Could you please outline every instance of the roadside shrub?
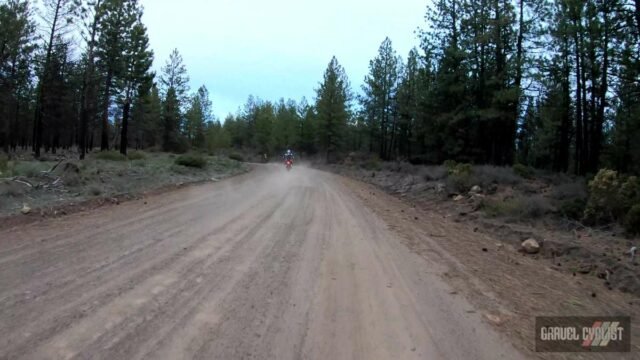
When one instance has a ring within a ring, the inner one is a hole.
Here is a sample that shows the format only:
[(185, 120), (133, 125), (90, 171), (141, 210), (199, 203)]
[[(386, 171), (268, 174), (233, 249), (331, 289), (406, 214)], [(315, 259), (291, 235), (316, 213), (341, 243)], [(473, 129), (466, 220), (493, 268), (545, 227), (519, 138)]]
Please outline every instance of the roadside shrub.
[(437, 158), (436, 160), (435, 154), (424, 154), (420, 155), (415, 155), (409, 158), (408, 160), (410, 164), (415, 165), (419, 165), (436, 164), (437, 162)]
[(620, 187), (620, 182), (616, 171), (605, 169), (601, 169), (595, 177), (589, 183), (589, 188), (590, 196), (584, 214), (584, 221), (591, 224), (610, 222), (614, 221), (616, 218), (614, 214), (619, 199), (618, 195)]
[(380, 171), (382, 168), (379, 160), (375, 157), (372, 157), (367, 160), (361, 164), (361, 167), (366, 170), (371, 170)]
[(582, 177), (571, 176), (565, 173), (553, 172), (549, 170), (540, 170), (536, 172), (536, 177), (542, 180), (546, 183), (550, 185), (558, 186), (563, 185), (569, 183), (577, 183), (584, 184), (586, 190), (587, 181)]
[(471, 165), (463, 163), (457, 164), (453, 166), (449, 163), (448, 175), (449, 175), (447, 180), (450, 187), (454, 190), (458, 192), (463, 193), (467, 192), (474, 184), (471, 183), (473, 170)]
[(487, 165), (482, 165), (473, 167), (472, 181), (474, 185), (478, 185), (485, 188), (492, 184), (511, 185), (516, 185), (522, 182), (522, 178), (513, 173), (512, 168)]
[(84, 181), (82, 177), (81, 177), (77, 174), (70, 174), (66, 176), (65, 176), (63, 181), (64, 181), (65, 186), (73, 187), (77, 187), (83, 185)]
[(588, 193), (586, 184), (582, 181), (572, 181), (574, 182), (565, 183), (554, 187), (551, 192), (551, 196), (555, 199), (560, 201), (565, 200), (577, 199), (586, 200), (588, 197)]
[(127, 159), (125, 156), (120, 153), (116, 151), (104, 151), (100, 152), (95, 155), (96, 159), (108, 161), (126, 161)]
[(395, 161), (393, 162), (383, 162), (381, 167), (382, 169), (403, 174), (415, 174), (419, 169), (419, 168), (408, 163), (408, 162)]
[(532, 195), (534, 196), (522, 197), (520, 200), (522, 205), (522, 209), (520, 213), (521, 218), (539, 218), (554, 210), (548, 200), (544, 196), (540, 195)]
[(521, 164), (514, 164), (512, 168), (513, 172), (517, 175), (523, 177), (521, 178), (530, 179), (534, 177), (535, 172), (531, 167)]
[(637, 176), (628, 176), (622, 184), (619, 190), (618, 194), (619, 200), (618, 204), (619, 208), (614, 210), (616, 212), (616, 216), (622, 216), (626, 215), (633, 206), (640, 203), (640, 182)]
[(147, 158), (147, 154), (141, 151), (131, 151), (129, 152), (128, 153), (127, 158), (132, 161), (135, 160), (143, 160)]
[(625, 217), (624, 224), (625, 231), (630, 235), (635, 235), (640, 234), (640, 204), (635, 204), (628, 212)]
[(179, 156), (175, 161), (175, 164), (187, 167), (198, 168), (202, 169), (207, 166), (207, 161), (202, 155), (196, 154), (187, 154)]
[(9, 160), (8, 156), (4, 154), (0, 154), (0, 174), (4, 173), (8, 171), (8, 164)]
[(102, 189), (101, 189), (97, 186), (92, 186), (88, 189), (88, 193), (93, 196), (98, 196), (102, 194)]
[(633, 214), (630, 215), (632, 208), (640, 203), (640, 181), (636, 176), (622, 177), (615, 171), (607, 169), (601, 169), (589, 183), (589, 200), (585, 210), (583, 220), (589, 224), (602, 224), (616, 221), (626, 226), (629, 220), (629, 226), (633, 228), (634, 221)]
[(445, 160), (443, 163), (443, 165), (449, 172), (456, 167), (457, 163), (455, 160)]
[(519, 220), (536, 219), (541, 217), (553, 210), (547, 199), (540, 195), (535, 195), (533, 196), (521, 196), (503, 200), (488, 199), (483, 201), (482, 208), (486, 215), (493, 217), (507, 217)]
[(495, 199), (485, 199), (482, 203), (481, 208), (485, 214), (491, 217), (500, 217), (515, 214), (520, 206), (520, 203), (514, 199), (506, 199), (502, 201)]
[(244, 156), (238, 153), (232, 153), (228, 155), (229, 159), (234, 160), (239, 162), (243, 162), (245, 161)]
[(427, 181), (436, 181), (441, 180), (447, 178), (448, 174), (448, 170), (443, 166), (424, 166), (421, 171), (423, 178)]
[(569, 219), (578, 221), (582, 219), (585, 209), (587, 203), (585, 199), (579, 198), (573, 198), (575, 199), (567, 200), (563, 201), (560, 206), (560, 211), (563, 216)]

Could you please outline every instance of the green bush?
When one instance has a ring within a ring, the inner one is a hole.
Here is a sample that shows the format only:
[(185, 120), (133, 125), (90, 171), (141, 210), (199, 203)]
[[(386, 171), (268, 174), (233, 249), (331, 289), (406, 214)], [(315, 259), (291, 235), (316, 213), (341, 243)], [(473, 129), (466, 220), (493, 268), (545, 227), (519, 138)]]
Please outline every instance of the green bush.
[(633, 229), (635, 222), (633, 208), (640, 204), (640, 180), (635, 176), (624, 177), (619, 175), (616, 171), (605, 169), (601, 169), (589, 183), (589, 199), (584, 212), (584, 221), (589, 224), (602, 224), (616, 221)]
[(382, 169), (379, 159), (375, 157), (372, 157), (367, 160), (361, 164), (361, 167), (366, 170), (370, 170), (379, 171)]
[(238, 153), (232, 153), (228, 155), (229, 159), (234, 160), (239, 162), (243, 162), (245, 161), (244, 156)]
[(457, 163), (455, 160), (446, 160), (443, 162), (443, 166), (449, 171), (450, 171), (456, 167)]
[(563, 216), (569, 219), (578, 221), (582, 219), (585, 209), (587, 203), (584, 199), (578, 198), (569, 200), (563, 201), (560, 206), (560, 211)]
[(462, 163), (451, 166), (451, 162), (445, 167), (448, 167), (448, 175), (449, 175), (447, 180), (450, 186), (455, 191), (463, 193), (467, 192), (474, 184), (472, 184), (472, 178), (473, 170), (471, 164)]
[(535, 172), (531, 167), (521, 164), (514, 164), (512, 168), (514, 173), (519, 176), (526, 179), (530, 179), (534, 177), (535, 173)]
[(625, 217), (624, 223), (624, 227), (626, 232), (631, 235), (635, 235), (640, 234), (640, 204), (635, 204), (637, 205), (632, 206), (628, 212)]
[(129, 152), (128, 153), (127, 158), (132, 161), (135, 160), (143, 160), (147, 158), (147, 154), (141, 151), (131, 151)]
[(175, 160), (175, 164), (187, 167), (199, 168), (201, 169), (207, 166), (207, 160), (202, 155), (196, 154), (186, 154), (180, 156)]
[(95, 155), (96, 159), (110, 161), (126, 161), (127, 157), (116, 151), (104, 151), (100, 152)]
[(584, 214), (584, 221), (590, 224), (595, 224), (613, 222), (616, 218), (615, 211), (618, 206), (620, 186), (620, 182), (616, 171), (605, 169), (601, 169), (595, 177), (589, 183), (589, 188), (590, 196)]
[(618, 192), (618, 196), (619, 200), (617, 204), (619, 208), (614, 209), (615, 215), (621, 217), (626, 215), (633, 206), (640, 203), (640, 183), (639, 179), (635, 176), (628, 176), (622, 184)]

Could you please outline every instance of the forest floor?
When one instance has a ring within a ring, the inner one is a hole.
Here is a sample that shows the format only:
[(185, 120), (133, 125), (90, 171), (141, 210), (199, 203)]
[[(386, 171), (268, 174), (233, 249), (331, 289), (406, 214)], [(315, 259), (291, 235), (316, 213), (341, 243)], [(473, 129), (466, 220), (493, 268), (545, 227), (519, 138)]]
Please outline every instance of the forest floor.
[(189, 184), (205, 182), (213, 182), (248, 171), (247, 165), (225, 157), (205, 156), (206, 164), (203, 168), (183, 166), (176, 164), (177, 155), (165, 153), (148, 153), (132, 151), (127, 159), (114, 152), (88, 154), (86, 159), (82, 161), (77, 160), (77, 154), (70, 152), (46, 155), (39, 160), (35, 160), (30, 154), (15, 154), (11, 160), (0, 165), (0, 224), (22, 222), (41, 217), (54, 217), (101, 206), (105, 204), (118, 204), (124, 200), (134, 198), (152, 192), (159, 192)]

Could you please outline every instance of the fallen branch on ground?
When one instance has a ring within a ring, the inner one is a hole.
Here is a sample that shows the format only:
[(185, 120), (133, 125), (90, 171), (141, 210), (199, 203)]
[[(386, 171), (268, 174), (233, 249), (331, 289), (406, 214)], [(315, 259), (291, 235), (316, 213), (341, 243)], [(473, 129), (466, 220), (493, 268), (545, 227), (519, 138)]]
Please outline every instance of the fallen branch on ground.
[(49, 173), (53, 172), (64, 160), (65, 159), (60, 159), (57, 164), (56, 164), (47, 172)]
[(29, 187), (33, 187), (33, 185), (27, 181), (26, 180), (22, 180), (14, 178), (13, 180), (12, 178), (12, 181), (25, 185)]

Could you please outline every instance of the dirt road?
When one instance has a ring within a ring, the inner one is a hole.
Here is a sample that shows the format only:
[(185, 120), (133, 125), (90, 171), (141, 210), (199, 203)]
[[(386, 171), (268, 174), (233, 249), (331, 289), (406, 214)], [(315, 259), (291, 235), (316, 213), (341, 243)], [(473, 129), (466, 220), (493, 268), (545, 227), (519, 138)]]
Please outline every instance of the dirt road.
[(455, 359), (515, 359), (524, 358), (441, 279), (441, 265), (426, 261), (408, 250), (384, 221), (365, 206), (335, 175), (300, 167), (287, 174), (280, 166), (257, 166), (252, 173), (218, 183), (186, 188), (163, 195), (11, 229), (0, 230), (0, 359)]

